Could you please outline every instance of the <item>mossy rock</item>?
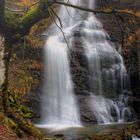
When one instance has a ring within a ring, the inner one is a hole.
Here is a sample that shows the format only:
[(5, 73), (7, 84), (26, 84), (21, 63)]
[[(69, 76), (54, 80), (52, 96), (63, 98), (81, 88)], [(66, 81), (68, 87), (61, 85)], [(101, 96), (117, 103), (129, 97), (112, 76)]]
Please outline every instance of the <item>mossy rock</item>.
[(11, 119), (7, 117), (5, 117), (4, 120), (4, 124), (9, 127), (13, 129), (13, 128), (17, 128), (18, 126), (18, 124), (16, 123)]

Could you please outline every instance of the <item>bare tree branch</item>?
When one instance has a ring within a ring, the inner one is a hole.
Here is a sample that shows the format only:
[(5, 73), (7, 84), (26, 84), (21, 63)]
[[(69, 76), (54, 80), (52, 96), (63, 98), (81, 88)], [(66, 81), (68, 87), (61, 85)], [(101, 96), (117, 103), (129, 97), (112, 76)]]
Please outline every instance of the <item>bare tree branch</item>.
[(50, 9), (50, 13), (53, 20), (55, 24), (60, 30), (61, 31), (65, 41), (69, 50), (70, 50), (70, 48), (67, 40), (65, 36), (65, 34), (62, 29), (62, 28), (61, 24), (60, 27), (57, 23), (53, 14), (54, 14), (52, 11), (52, 9)]
[(35, 3), (34, 5), (38, 4), (38, 6), (33, 9), (31, 9), (28, 11), (27, 12), (21, 19), (17, 29), (17, 35), (18, 35), (20, 36), (15, 36), (15, 40), (17, 40), (17, 39), (26, 35), (29, 33), (31, 27), (38, 22), (49, 17), (50, 15), (49, 10), (48, 12), (48, 8), (54, 3), (52, 1), (44, 0), (40, 0), (40, 1)]
[(61, 20), (59, 17), (51, 7), (50, 8), (52, 12), (56, 17), (58, 20), (62, 29), (63, 26)]
[(113, 13), (126, 14), (140, 18), (140, 13), (138, 13), (140, 12), (136, 13), (132, 10), (128, 10), (126, 9), (122, 10), (109, 8), (107, 9), (100, 9), (102, 10), (95, 9), (97, 10), (86, 8), (79, 6), (67, 3), (58, 1), (55, 1), (56, 4), (64, 5), (67, 6), (78, 9), (84, 11), (91, 12), (97, 14), (112, 14)]

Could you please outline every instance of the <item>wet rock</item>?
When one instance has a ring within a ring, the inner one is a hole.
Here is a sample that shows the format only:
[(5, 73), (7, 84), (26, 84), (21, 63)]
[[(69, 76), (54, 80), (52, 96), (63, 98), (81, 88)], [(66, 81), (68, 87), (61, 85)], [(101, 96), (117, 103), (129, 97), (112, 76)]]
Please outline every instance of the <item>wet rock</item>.
[(74, 89), (76, 94), (81, 94), (82, 90), (85, 89), (85, 90), (88, 89), (88, 85), (86, 76), (87, 74), (86, 61), (83, 51), (82, 53), (78, 51), (71, 51), (72, 58), (71, 59), (71, 69), (72, 79), (74, 83)]
[(88, 96), (92, 94), (92, 93), (86, 90), (82, 90), (84, 91), (81, 91), (81, 95)]
[(92, 93), (88, 93), (86, 90), (86, 95), (78, 95), (77, 97), (79, 105), (80, 111), (81, 120), (83, 124), (96, 124), (97, 122), (97, 121), (92, 111), (89, 107), (88, 101), (89, 95)]
[(57, 134), (53, 136), (57, 137), (64, 137), (64, 135), (62, 134)]

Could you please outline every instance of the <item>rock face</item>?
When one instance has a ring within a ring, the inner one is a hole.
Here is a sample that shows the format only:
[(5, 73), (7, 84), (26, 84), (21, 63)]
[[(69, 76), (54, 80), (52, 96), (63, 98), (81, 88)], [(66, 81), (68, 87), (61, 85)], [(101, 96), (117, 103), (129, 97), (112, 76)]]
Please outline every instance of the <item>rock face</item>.
[(77, 94), (80, 94), (84, 91), (82, 90), (87, 90), (88, 88), (87, 78), (86, 78), (87, 76), (86, 61), (84, 54), (82, 53), (83, 51), (81, 48), (82, 52), (80, 51), (71, 51), (71, 57), (72, 55), (71, 62), (71, 70), (72, 78), (74, 82), (74, 87), (76, 95)]
[(93, 112), (89, 107), (89, 102), (88, 104), (89, 99), (87, 98), (90, 98), (90, 93), (86, 92), (88, 91), (84, 91), (80, 94), (84, 94), (82, 95), (78, 95), (77, 97), (79, 104), (81, 119), (82, 123), (85, 124), (93, 124), (97, 123), (97, 120)]

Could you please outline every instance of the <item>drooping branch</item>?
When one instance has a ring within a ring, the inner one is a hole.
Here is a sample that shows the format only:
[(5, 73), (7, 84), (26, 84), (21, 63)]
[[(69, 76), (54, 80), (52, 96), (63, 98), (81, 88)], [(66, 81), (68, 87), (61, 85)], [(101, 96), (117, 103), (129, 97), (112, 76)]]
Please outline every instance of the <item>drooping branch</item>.
[(13, 22), (12, 16), (12, 12), (11, 14), (10, 12), (11, 16), (10, 18), (9, 16), (7, 21), (5, 10), (6, 10), (5, 4), (5, 0), (0, 0), (0, 33), (7, 37), (11, 38), (11, 40), (16, 41), (20, 38), (28, 34), (30, 30), (30, 28), (38, 22), (49, 17), (49, 14), (48, 7), (52, 5), (55, 2), (52, 0), (40, 0), (33, 5), (38, 5), (36, 7), (32, 9), (32, 8), (28, 10), (26, 14), (23, 17), (19, 18), (21, 20), (17, 20), (20, 22), (14, 21)]
[(28, 12), (27, 13), (21, 20), (19, 28), (20, 28), (19, 33), (20, 33), (20, 37), (28, 34), (30, 29), (33, 25), (41, 20), (49, 17), (49, 12), (47, 11), (43, 12), (43, 11), (37, 8), (35, 9), (34, 9)]
[[(30, 10), (21, 18), (19, 27), (18, 31), (18, 35), (20, 35), (19, 38), (24, 36), (28, 34), (30, 30), (31, 27), (38, 22), (49, 17), (50, 15), (48, 8), (54, 3), (52, 0), (48, 1), (50, 0), (41, 0), (38, 2), (38, 6), (33, 9)], [(17, 35), (15, 38), (18, 39)]]
[(124, 9), (122, 10), (110, 8), (98, 10), (98, 9), (93, 10), (95, 9), (86, 8), (79, 6), (71, 4), (65, 2), (55, 1), (56, 4), (64, 5), (70, 7), (78, 9), (84, 11), (91, 12), (97, 14), (112, 14), (116, 13), (121, 14), (126, 14), (140, 18), (140, 13), (138, 13), (140, 12), (136, 13), (132, 10)]

